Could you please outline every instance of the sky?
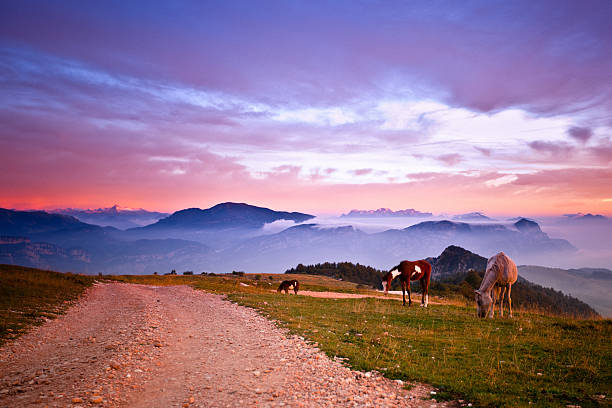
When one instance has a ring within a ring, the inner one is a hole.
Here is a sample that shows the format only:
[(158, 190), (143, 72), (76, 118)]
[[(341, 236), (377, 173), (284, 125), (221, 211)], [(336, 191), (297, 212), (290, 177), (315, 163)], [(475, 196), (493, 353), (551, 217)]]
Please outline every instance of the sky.
[(612, 3), (608, 1), (296, 1), (52, 1), (1, 1), (0, 7), (0, 207), (20, 209), (95, 208), (119, 205), (168, 212), (190, 207), (206, 208), (224, 201), (245, 202), (277, 209), (337, 215), (353, 209), (408, 208), (437, 213), (483, 212), (494, 215), (550, 215), (581, 212), (612, 215)]

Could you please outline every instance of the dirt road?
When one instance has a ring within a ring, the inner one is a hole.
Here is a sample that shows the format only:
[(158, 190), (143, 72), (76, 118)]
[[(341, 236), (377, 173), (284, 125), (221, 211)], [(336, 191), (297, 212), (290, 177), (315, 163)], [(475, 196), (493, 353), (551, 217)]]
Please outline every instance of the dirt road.
[(65, 315), (0, 348), (0, 407), (57, 406), (183, 407), (348, 406), (453, 406), (421, 399), (430, 395), (431, 387), (418, 384), (408, 392), (399, 383), (381, 377), (376, 373), (355, 372), (330, 359), (299, 337), (291, 336), (251, 309), (235, 305), (219, 296), (197, 291), (185, 286), (157, 287), (114, 283), (96, 285)]

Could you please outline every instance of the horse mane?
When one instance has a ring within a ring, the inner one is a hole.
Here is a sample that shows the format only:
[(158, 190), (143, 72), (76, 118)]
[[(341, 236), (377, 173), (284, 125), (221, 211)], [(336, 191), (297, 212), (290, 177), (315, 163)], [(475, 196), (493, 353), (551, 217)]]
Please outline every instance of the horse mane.
[(391, 268), (381, 276), (383, 277), (381, 278), (386, 279), (388, 277), (392, 270), (396, 269), (399, 270), (400, 264), (397, 265)]

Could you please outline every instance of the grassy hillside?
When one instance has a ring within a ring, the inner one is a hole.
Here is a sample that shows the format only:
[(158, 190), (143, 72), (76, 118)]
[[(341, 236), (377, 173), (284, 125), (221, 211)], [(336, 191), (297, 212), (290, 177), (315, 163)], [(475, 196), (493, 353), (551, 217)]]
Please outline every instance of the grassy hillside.
[(95, 281), (95, 277), (55, 272), (10, 265), (0, 265), (0, 344), (25, 332), (29, 326), (41, 324), (47, 319), (51, 319), (64, 312), (70, 302), (75, 299), (89, 286)]

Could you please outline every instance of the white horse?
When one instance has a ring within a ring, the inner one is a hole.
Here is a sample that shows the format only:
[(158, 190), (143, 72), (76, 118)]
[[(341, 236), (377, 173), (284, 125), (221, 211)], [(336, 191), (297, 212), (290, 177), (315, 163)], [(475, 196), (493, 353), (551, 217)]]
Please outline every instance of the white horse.
[(474, 291), (477, 305), (477, 316), (483, 318), (488, 316), (493, 318), (494, 314), (495, 303), (499, 298), (500, 304), (500, 316), (503, 316), (503, 298), (507, 287), (507, 292), (509, 315), (512, 318), (511, 295), (511, 285), (517, 280), (518, 274), (516, 265), (511, 259), (502, 252), (500, 252), (489, 259), (487, 265), (485, 275), (479, 289)]

